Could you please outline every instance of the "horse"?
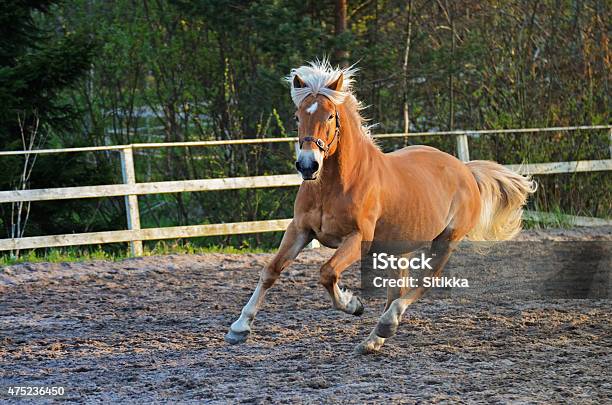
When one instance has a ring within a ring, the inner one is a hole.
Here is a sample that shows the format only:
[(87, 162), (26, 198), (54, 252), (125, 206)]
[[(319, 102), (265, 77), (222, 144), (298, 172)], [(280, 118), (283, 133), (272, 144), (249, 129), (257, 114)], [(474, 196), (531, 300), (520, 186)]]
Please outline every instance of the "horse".
[[(361, 114), (362, 106), (353, 93), (353, 85), (356, 69), (333, 67), (327, 60), (313, 62), (292, 70), (286, 80), (290, 83), (292, 100), (297, 108), (295, 115), (300, 147), (295, 167), (303, 178), (294, 203), (294, 216), (285, 233), (276, 254), (262, 270), (255, 290), (224, 338), (229, 344), (246, 342), (254, 319), (263, 302), (266, 293), (305, 246), (315, 238), (324, 246), (337, 250), (320, 268), (319, 281), (330, 295), (333, 307), (348, 314), (359, 316), (365, 311), (362, 301), (348, 289), (338, 286), (342, 272), (362, 257), (362, 251), (373, 241), (429, 241), (433, 259), (426, 277), (439, 277), (457, 243), (464, 239), (486, 241), (511, 239), (520, 231), (522, 211), (528, 197), (536, 188), (535, 182), (491, 161), (472, 161), (465, 163), (451, 155), (430, 146), (409, 146), (385, 155), (373, 141), (370, 130)], [(387, 302), (375, 328), (355, 350), (364, 354), (378, 351), (386, 340), (396, 333), (401, 318), (408, 306), (420, 298), (428, 289), (421, 286), (414, 288), (387, 288)]]

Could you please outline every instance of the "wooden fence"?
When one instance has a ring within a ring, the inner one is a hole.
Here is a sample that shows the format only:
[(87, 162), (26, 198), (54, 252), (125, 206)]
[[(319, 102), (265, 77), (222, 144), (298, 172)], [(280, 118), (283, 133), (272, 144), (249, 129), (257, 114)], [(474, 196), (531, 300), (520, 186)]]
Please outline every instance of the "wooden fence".
[[(254, 188), (297, 186), (302, 183), (298, 174), (156, 182), (136, 183), (134, 164), (134, 150), (141, 149), (180, 147), (198, 147), (271, 143), (296, 143), (297, 137), (284, 138), (266, 138), (217, 141), (154, 143), (24, 151), (2, 151), (0, 156), (70, 153), (100, 151), (116, 151), (120, 153), (123, 184), (44, 189), (0, 191), (0, 203), (11, 203), (27, 201), (41, 201), (118, 196), (125, 196), (128, 229), (124, 230), (15, 238), (11, 239), (0, 239), (0, 251), (80, 245), (126, 242), (130, 243), (132, 254), (138, 256), (143, 254), (142, 241), (234, 234), (244, 234), (285, 230), (292, 219), (285, 219), (141, 229), (138, 202), (138, 195)], [(612, 170), (612, 125), (584, 126), (526, 129), (435, 132), (379, 134), (373, 137), (380, 139), (425, 136), (456, 136), (458, 156), (463, 161), (469, 161), (468, 136), (591, 130), (609, 130), (611, 159), (514, 165), (506, 166), (523, 174), (549, 174)], [(530, 212), (530, 218), (534, 219), (534, 214)]]

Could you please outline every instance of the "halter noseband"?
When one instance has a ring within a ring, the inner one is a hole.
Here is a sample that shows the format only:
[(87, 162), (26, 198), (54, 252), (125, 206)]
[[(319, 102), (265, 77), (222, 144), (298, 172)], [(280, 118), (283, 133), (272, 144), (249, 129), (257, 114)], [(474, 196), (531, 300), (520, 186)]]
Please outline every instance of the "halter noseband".
[(312, 136), (307, 136), (302, 139), (299, 144), (301, 149), (304, 142), (311, 142), (315, 143), (320, 150), (324, 152), (324, 156), (327, 158), (331, 147), (335, 142), (339, 141), (340, 133), (340, 120), (338, 110), (336, 110), (335, 115), (336, 125), (336, 129), (333, 137), (331, 143), (327, 144), (320, 138), (316, 138)]

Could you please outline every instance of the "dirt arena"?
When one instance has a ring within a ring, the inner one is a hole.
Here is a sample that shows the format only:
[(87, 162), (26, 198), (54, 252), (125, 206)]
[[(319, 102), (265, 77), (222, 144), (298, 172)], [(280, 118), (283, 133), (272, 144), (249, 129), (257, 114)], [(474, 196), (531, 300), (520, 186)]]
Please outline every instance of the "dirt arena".
[[(428, 295), (409, 309), (396, 336), (388, 341), (378, 355), (353, 355), (353, 349), (373, 328), (384, 303), (382, 298), (365, 298), (366, 313), (358, 318), (333, 310), (325, 290), (317, 284), (319, 265), (331, 255), (328, 249), (304, 252), (269, 293), (247, 344), (231, 346), (222, 339), (256, 284), (260, 268), (270, 258), (270, 254), (166, 256), (131, 259), (113, 263), (103, 262), (17, 265), (0, 270), (0, 402), (11, 400), (6, 394), (8, 386), (65, 386), (64, 399), (76, 401), (255, 403), (323, 403), (420, 402), (611, 403), (612, 302), (604, 298), (528, 300), (506, 299), (503, 294), (474, 299)], [(521, 235), (524, 240), (594, 239), (612, 240), (612, 227), (577, 230), (530, 231)], [(342, 283), (358, 293), (359, 271), (354, 269), (344, 275)], [(501, 265), (485, 255), (480, 262), (482, 273)], [(461, 265), (459, 257), (448, 266)]]

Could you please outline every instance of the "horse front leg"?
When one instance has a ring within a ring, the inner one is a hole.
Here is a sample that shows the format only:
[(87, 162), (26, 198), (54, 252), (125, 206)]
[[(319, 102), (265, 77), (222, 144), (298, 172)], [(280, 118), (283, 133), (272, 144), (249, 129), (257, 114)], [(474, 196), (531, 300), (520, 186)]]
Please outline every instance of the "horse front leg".
[(338, 283), (341, 273), (351, 265), (361, 258), (361, 244), (363, 240), (363, 235), (359, 232), (354, 232), (345, 238), (334, 254), (320, 269), (320, 282), (330, 294), (332, 301), (334, 307), (346, 313), (358, 316), (362, 314), (364, 310), (361, 300), (349, 290), (344, 288), (339, 287)]
[(243, 307), (240, 317), (232, 324), (228, 333), (226, 334), (225, 339), (228, 343), (234, 344), (245, 342), (250, 332), (252, 324), (255, 317), (264, 300), (265, 293), (275, 282), (279, 278), (280, 274), (295, 258), (299, 253), (312, 239), (310, 231), (298, 229), (293, 221), (287, 229), (284, 235), (277, 253), (274, 257), (261, 271), (259, 281), (252, 295), (247, 304)]

